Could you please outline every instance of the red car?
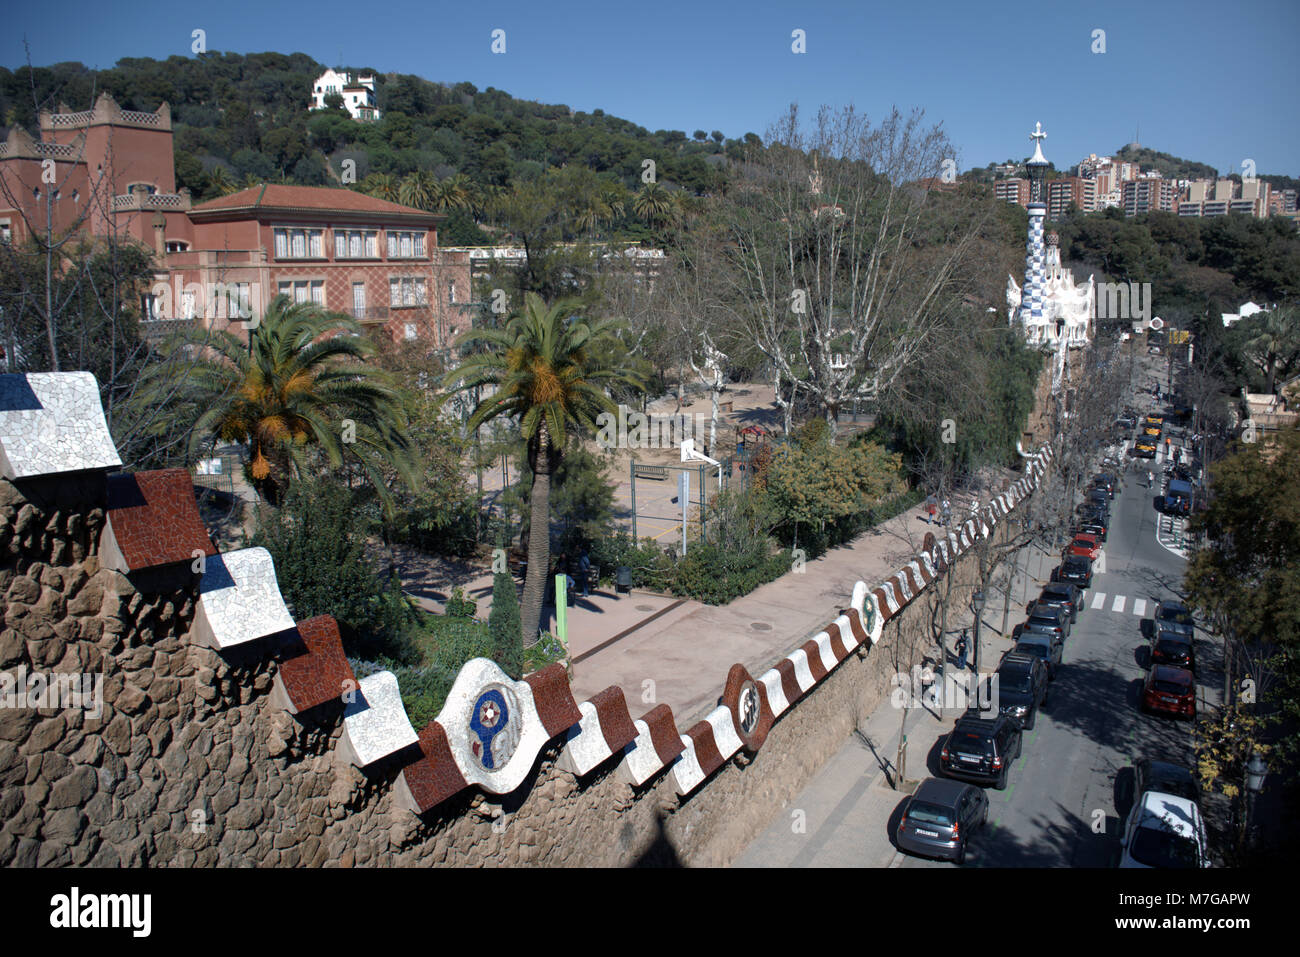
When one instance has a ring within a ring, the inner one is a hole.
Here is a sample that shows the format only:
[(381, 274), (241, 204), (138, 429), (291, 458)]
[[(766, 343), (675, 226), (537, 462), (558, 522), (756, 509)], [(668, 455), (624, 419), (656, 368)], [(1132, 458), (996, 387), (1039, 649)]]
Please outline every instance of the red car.
[(1196, 691), (1193, 673), (1186, 668), (1170, 665), (1156, 664), (1149, 670), (1142, 692), (1141, 705), (1144, 710), (1194, 719), (1196, 711)]
[(1098, 557), (1101, 548), (1096, 535), (1089, 533), (1079, 533), (1073, 540), (1066, 551), (1066, 555), (1077, 555), (1094, 560)]

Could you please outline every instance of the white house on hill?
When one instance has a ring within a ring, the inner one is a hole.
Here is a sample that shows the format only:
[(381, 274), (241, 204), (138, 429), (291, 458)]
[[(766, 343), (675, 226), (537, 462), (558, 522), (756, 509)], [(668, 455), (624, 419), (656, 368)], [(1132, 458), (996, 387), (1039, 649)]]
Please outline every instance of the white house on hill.
[(351, 72), (328, 69), (314, 82), (310, 109), (325, 109), (326, 97), (333, 92), (342, 97), (344, 106), (355, 120), (370, 122), (380, 119), (380, 112), (376, 106), (375, 83), (374, 76), (359, 76)]

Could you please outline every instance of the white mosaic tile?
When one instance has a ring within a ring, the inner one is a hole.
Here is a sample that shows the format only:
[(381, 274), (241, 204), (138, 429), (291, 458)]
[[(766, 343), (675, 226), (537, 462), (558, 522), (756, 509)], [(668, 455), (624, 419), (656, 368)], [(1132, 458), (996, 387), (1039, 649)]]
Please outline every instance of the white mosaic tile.
[(34, 477), (82, 470), (120, 468), (122, 464), (107, 427), (95, 378), (90, 372), (0, 374), (0, 475), (9, 479)]
[(265, 548), (257, 547), (238, 550), (207, 558), (200, 586), (200, 598), (194, 624), (195, 636), (220, 650), (293, 628), (294, 623), (280, 593), (271, 556)]
[(381, 671), (360, 680), (353, 700), (345, 704), (344, 731), (339, 745), (340, 755), (346, 760), (363, 768), (418, 742), (418, 736), (411, 724), (401, 699), (398, 682), (394, 674), (388, 671)]

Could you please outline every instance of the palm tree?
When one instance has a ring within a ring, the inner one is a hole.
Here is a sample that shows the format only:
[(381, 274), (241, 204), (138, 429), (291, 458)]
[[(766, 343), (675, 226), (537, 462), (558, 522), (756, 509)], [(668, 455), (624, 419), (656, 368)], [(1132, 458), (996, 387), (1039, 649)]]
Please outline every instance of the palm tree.
[(1265, 314), (1260, 332), (1246, 344), (1246, 352), (1266, 376), (1266, 393), (1273, 394), (1279, 368), (1285, 370), (1294, 363), (1300, 350), (1300, 326), (1297, 322), (1295, 307), (1290, 305), (1277, 308)]
[(392, 202), (397, 202), (399, 197), (399, 181), (393, 174), (375, 172), (366, 177), (362, 184), (362, 191), (369, 196)]
[(234, 183), (225, 167), (217, 164), (208, 174), (210, 186), (218, 196), (229, 195), (239, 190), (239, 186)]
[(528, 542), (528, 563), (521, 615), (522, 638), (527, 648), (537, 642), (550, 557), (549, 526), (550, 481), (571, 431), (594, 428), (597, 413), (617, 410), (605, 389), (614, 384), (642, 385), (635, 375), (623, 369), (604, 365), (598, 357), (617, 353), (600, 348), (614, 337), (614, 320), (589, 320), (574, 314), (574, 300), (561, 300), (550, 306), (536, 293), (527, 294), (524, 310), (500, 329), (476, 328), (462, 337), (459, 344), (479, 343), (487, 348), (469, 356), (444, 380), (459, 391), (489, 384), (495, 390), (478, 404), (466, 424), (469, 430), (500, 416), (516, 417), (528, 448), (528, 462), (533, 474)]
[(269, 304), (247, 343), (228, 331), (184, 331), (173, 337), (163, 352), (177, 359), (155, 366), (140, 390), (140, 402), (166, 409), (154, 429), (161, 432), (180, 423), (191, 427), (188, 454), (192, 461), (212, 440), (249, 444), (252, 485), (272, 504), (279, 502), (287, 485), (307, 468), (307, 449), (319, 448), (336, 468), (349, 452), (371, 481), (387, 511), (392, 511), (387, 474), (395, 473), (410, 486), (416, 482), (399, 394), (387, 377), (366, 362), (373, 349), (352, 320), (332, 315), (313, 302), (294, 303), (282, 294)]
[(439, 183), (430, 171), (416, 169), (402, 178), (399, 189), (399, 203), (420, 209), (431, 209), (431, 203)]
[(437, 182), (430, 187), (428, 203), (431, 211), (444, 212), (454, 209), (461, 209), (469, 206), (469, 195), (467, 187), (468, 179), (462, 173)]
[(675, 218), (678, 206), (676, 198), (665, 190), (656, 182), (646, 184), (633, 198), (632, 205), (635, 213), (648, 221), (652, 227), (660, 220), (670, 220)]

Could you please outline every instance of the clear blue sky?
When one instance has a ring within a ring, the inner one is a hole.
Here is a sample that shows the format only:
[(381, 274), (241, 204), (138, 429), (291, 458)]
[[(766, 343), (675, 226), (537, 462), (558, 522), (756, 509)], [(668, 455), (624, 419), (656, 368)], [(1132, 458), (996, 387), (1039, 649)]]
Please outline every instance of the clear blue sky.
[[(216, 3), (78, 1), (50, 3), (3, 1), (0, 63), (13, 69), (25, 63), (24, 38), (36, 66), (71, 60), (106, 68), (122, 57), (190, 55), (192, 30), (204, 28), (209, 51), (307, 53), (325, 64), (361, 66), (501, 89), (519, 97), (590, 111), (596, 107), (649, 128), (763, 133), (792, 100), (806, 108), (851, 103), (875, 116), (893, 105), (924, 108), (929, 119), (942, 121), (958, 149), (961, 169), (1029, 154), (1028, 132), (1038, 120), (1048, 133), (1044, 153), (1061, 168), (1092, 152), (1109, 153), (1131, 140), (1139, 126), (1142, 145), (1239, 172), (1243, 159), (1254, 159), (1258, 172), (1300, 175), (1300, 128), (1296, 122), (1300, 70), (1295, 53), (1300, 14), (1298, 0), (1061, 2), (991, 4), (959, 0), (920, 2), (702, 2), (615, 0), (571, 2), (300, 2), (289, 5), (233, 0)], [(504, 28), (508, 51), (493, 55), (490, 33)], [(806, 30), (807, 53), (791, 53), (791, 32)], [(1095, 29), (1105, 30), (1106, 53), (1091, 52)]]

